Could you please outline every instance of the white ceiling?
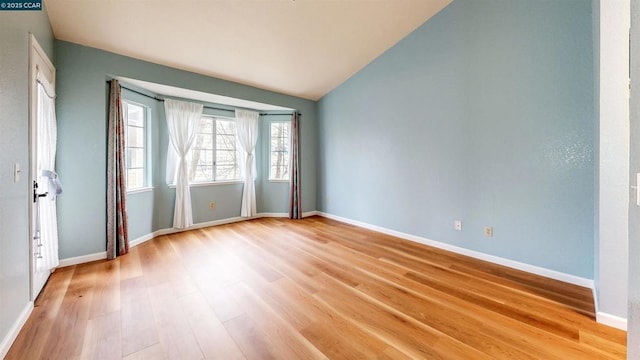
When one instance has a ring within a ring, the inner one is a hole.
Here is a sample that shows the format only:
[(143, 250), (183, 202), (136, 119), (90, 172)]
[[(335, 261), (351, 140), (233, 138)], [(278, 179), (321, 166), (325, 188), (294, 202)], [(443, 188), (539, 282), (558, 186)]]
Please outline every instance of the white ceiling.
[(45, 0), (53, 31), (56, 38), (152, 62), (295, 96), (316, 100), (335, 88), (446, 6), (452, 0), (171, 0)]

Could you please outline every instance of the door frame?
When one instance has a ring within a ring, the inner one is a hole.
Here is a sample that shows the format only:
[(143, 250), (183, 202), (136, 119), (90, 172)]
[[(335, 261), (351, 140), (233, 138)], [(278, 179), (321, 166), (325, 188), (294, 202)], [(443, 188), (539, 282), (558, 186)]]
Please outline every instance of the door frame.
[(36, 144), (37, 136), (37, 88), (36, 84), (38, 71), (40, 71), (51, 84), (55, 87), (56, 69), (39, 43), (33, 34), (29, 32), (29, 79), (28, 83), (29, 99), (29, 157), (28, 186), (29, 192), (28, 199), (29, 203), (28, 207), (29, 211), (29, 228), (28, 235), (29, 246), (30, 280), (29, 286), (30, 292), (30, 300), (34, 302), (38, 295), (34, 288), (35, 284), (36, 264), (34, 257), (35, 250), (33, 245), (34, 229), (34, 208), (32, 195), (34, 190), (33, 186), (33, 182), (36, 178), (37, 168), (36, 158), (37, 152)]

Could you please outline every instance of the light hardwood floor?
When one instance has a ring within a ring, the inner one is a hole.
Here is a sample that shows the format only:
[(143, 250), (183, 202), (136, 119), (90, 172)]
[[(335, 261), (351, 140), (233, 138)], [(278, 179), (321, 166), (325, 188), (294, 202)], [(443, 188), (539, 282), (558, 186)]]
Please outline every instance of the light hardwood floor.
[(112, 261), (102, 261), (58, 269), (48, 282), (32, 314), (9, 353), (6, 359), (372, 359), (625, 359), (626, 333), (595, 323), (591, 290), (472, 259), (319, 217), (301, 220), (261, 219), (159, 237), (132, 249), (131, 253)]

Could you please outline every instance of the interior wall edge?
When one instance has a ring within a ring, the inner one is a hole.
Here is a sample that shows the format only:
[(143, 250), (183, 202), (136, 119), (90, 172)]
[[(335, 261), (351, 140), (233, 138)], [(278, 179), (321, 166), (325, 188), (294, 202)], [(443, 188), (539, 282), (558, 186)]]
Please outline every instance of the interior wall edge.
[(20, 314), (14, 323), (0, 343), (0, 359), (4, 359), (18, 335), (21, 330), (31, 314), (33, 310), (34, 306), (33, 301), (29, 301), (25, 306)]
[(58, 268), (81, 264), (99, 260), (107, 259), (107, 255), (106, 251), (99, 252), (80, 256), (79, 256), (62, 259), (59, 260), (59, 264)]
[(599, 311), (596, 314), (596, 321), (601, 324), (616, 328), (622, 330), (627, 331), (627, 319), (614, 315)]

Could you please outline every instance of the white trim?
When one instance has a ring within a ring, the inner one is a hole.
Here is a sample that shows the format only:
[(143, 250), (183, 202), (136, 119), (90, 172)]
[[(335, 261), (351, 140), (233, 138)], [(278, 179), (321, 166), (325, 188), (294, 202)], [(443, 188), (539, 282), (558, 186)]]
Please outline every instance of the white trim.
[(312, 216), (316, 216), (320, 214), (320, 212), (316, 210), (313, 211), (305, 212), (304, 211), (302, 215), (303, 217), (304, 218)]
[[(253, 218), (234, 217), (230, 218), (218, 220), (195, 224), (188, 228), (179, 229), (175, 228), (168, 228), (157, 230), (149, 234), (147, 234), (130, 241), (130, 247), (134, 247), (139, 245), (152, 239), (159, 236), (177, 233), (192, 230), (214, 226), (238, 222), (246, 220), (253, 219)], [(256, 218), (261, 216), (257, 216)]]
[(438, 248), (482, 260), (546, 277), (565, 282), (592, 289), (594, 288), (594, 282), (593, 280), (540, 267), (500, 257), (479, 252), (413, 235), (350, 219), (318, 211), (318, 215), (331, 219), (361, 227), (426, 245)]
[[(260, 218), (284, 218), (288, 217), (288, 213), (258, 213), (256, 216), (248, 218), (242, 217), (236, 217), (211, 221), (195, 224), (188, 228), (181, 229), (171, 228), (161, 229), (139, 237), (130, 241), (130, 247), (135, 247), (158, 236), (172, 234), (197, 229), (250, 220)], [(99, 260), (106, 259), (106, 252), (101, 252), (92, 254), (70, 258), (60, 260), (59, 268)], [(303, 213), (303, 217), (315, 216), (319, 214), (319, 211), (312, 211)]]
[[(419, 243), (501, 265), (539, 275), (592, 289), (597, 308), (597, 300), (593, 280), (540, 267), (471, 250), (440, 242), (358, 221), (315, 210), (303, 213), (303, 217), (320, 216), (365, 228)], [(167, 228), (158, 230), (130, 241), (130, 246), (134, 247), (159, 236), (197, 229), (266, 217), (275, 218), (288, 218), (288, 213), (259, 213), (255, 216), (250, 218), (236, 217), (200, 223), (184, 229)], [(92, 254), (60, 260), (60, 267), (74, 265), (106, 258), (106, 252)]]
[(288, 213), (258, 213), (255, 218), (261, 218), (265, 217), (270, 218), (286, 218), (289, 216)]
[(0, 343), (0, 359), (4, 359), (13, 343), (26, 322), (31, 314), (34, 306), (34, 302), (29, 301), (24, 308), (16, 320)]
[(156, 232), (150, 233), (137, 238), (133, 240), (131, 240), (129, 244), (130, 248), (133, 247), (137, 246), (152, 239), (157, 236), (159, 236), (159, 235), (157, 231)]
[(598, 323), (613, 327), (622, 330), (627, 331), (627, 319), (617, 316), (602, 312), (596, 312), (596, 320)]
[[(214, 186), (227, 185), (235, 185), (242, 184), (245, 182), (244, 181), (240, 179), (235, 179), (237, 180), (223, 180), (219, 181), (197, 182), (189, 183), (190, 187)], [(175, 188), (175, 185), (173, 185), (173, 188)]]
[(627, 332), (627, 319), (617, 316), (606, 313), (599, 310), (599, 303), (598, 292), (595, 286), (592, 289), (596, 316), (596, 320), (598, 323), (613, 327)]
[[(245, 182), (242, 180), (224, 180), (222, 181), (217, 181), (197, 182), (191, 183), (189, 184), (190, 188), (197, 187), (215, 186), (230, 185), (235, 185), (242, 184)], [(175, 189), (177, 185), (173, 184), (168, 184), (167, 187), (171, 189)]]
[(102, 252), (85, 255), (69, 258), (61, 259), (58, 267), (65, 267), (89, 262), (106, 259), (107, 257), (106, 251)]
[[(596, 316), (597, 322), (626, 331), (627, 327), (627, 320), (617, 316), (598, 311), (597, 294), (593, 280), (511, 260), (475, 251), (401, 232), (315, 210), (303, 213), (303, 217), (319, 216), (354, 225), (393, 236), (486, 261), (565, 282), (592, 289), (596, 310)], [(274, 218), (283, 218), (288, 217), (288, 213), (260, 213), (250, 218), (236, 217), (195, 224), (189, 228), (181, 229), (170, 228), (158, 230), (130, 241), (130, 247), (135, 247), (158, 236), (172, 234), (191, 230), (267, 217)], [(12, 329), (14, 335), (10, 332), (8, 336), (0, 346), (0, 359), (4, 356), (28, 317), (33, 307), (33, 303), (31, 301)], [(60, 260), (60, 267), (69, 266), (98, 260), (106, 259), (106, 252), (92, 254)], [(13, 336), (9, 345), (5, 348), (9, 335)]]
[(131, 195), (141, 193), (154, 191), (154, 187), (150, 186), (144, 186), (146, 187), (137, 188), (129, 190), (127, 190), (127, 195)]

